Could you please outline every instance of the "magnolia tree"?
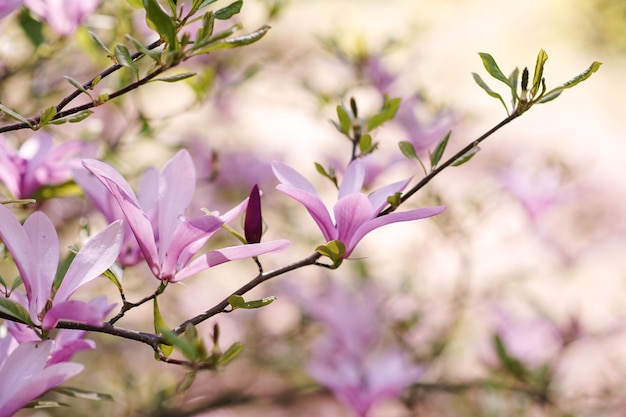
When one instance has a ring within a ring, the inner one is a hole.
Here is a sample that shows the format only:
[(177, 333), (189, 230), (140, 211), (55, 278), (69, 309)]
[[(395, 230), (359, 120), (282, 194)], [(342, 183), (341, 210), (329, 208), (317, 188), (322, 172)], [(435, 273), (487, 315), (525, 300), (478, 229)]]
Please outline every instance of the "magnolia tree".
[[(127, 2), (19, 0), (0, 2), (2, 37), (17, 49), (14, 60), (0, 66), (1, 113), (0, 140), (0, 236), (4, 252), (0, 291), (0, 416), (12, 415), (24, 407), (59, 407), (65, 403), (47, 392), (99, 401), (114, 399), (100, 388), (116, 384), (99, 378), (81, 389), (64, 384), (79, 373), (98, 373), (96, 363), (75, 363), (74, 355), (121, 339), (150, 348), (144, 353), (167, 366), (186, 371), (168, 398), (193, 390), (195, 378), (228, 366), (244, 348), (239, 340), (222, 349), (219, 328), (214, 318), (236, 310), (274, 308), (276, 296), (257, 297), (249, 293), (273, 278), (285, 275), (284, 294), (321, 326), (315, 339), (302, 335), (289, 343), (310, 355), (303, 370), (314, 383), (288, 385), (283, 391), (264, 394), (267, 400), (293, 398), (312, 387), (333, 394), (358, 416), (365, 416), (383, 399), (402, 398), (411, 409), (425, 388), (463, 392), (488, 386), (488, 381), (425, 383), (424, 376), (436, 355), (418, 356), (385, 317), (383, 290), (370, 281), (362, 285), (357, 296), (334, 278), (352, 259), (367, 272), (367, 263), (354, 254), (361, 241), (370, 233), (389, 224), (432, 218), (447, 209), (438, 203), (416, 208), (414, 202), (433, 178), (446, 169), (466, 163), (480, 150), (479, 144), (536, 105), (548, 102), (592, 75), (601, 65), (597, 62), (567, 82), (551, 88), (542, 75), (548, 55), (541, 49), (533, 68), (503, 73), (490, 53), (479, 53), (487, 75), (504, 84), (506, 95), (495, 91), (479, 74), (472, 74), (477, 85), (504, 106), (507, 115), (490, 129), (454, 152), (447, 151), (455, 115), (444, 111), (425, 127), (412, 110), (423, 103), (418, 95), (393, 96), (394, 74), (386, 69), (380, 54), (345, 54), (333, 40), (325, 45), (364, 83), (375, 89), (383, 99), (379, 110), (365, 115), (354, 97), (336, 105), (335, 134), (348, 140), (348, 147), (337, 146), (332, 161), (309, 162), (326, 182), (316, 188), (311, 179), (278, 158), (268, 166), (261, 166), (255, 153), (210, 150), (202, 136), (165, 144), (168, 162), (137, 174), (144, 161), (125, 162), (125, 139), (135, 137), (159, 143), (158, 123), (127, 103), (141, 88), (158, 81), (193, 90), (197, 103), (212, 103), (226, 125), (232, 111), (226, 92), (254, 75), (254, 68), (235, 61), (270, 31), (268, 24), (249, 30), (236, 22), (244, 2), (131, 0)], [(551, 404), (551, 360), (576, 337), (576, 325), (562, 329), (546, 320), (534, 325), (515, 318), (500, 305), (494, 305), (494, 338), (483, 351), (484, 363), (504, 376), (498, 387), (540, 404)], [(201, 305), (201, 311), (181, 318), (161, 308), (180, 285), (202, 277), (210, 268), (213, 279), (230, 286), (224, 299), (215, 303), (201, 294), (182, 302)], [(529, 197), (533, 184), (507, 173), (503, 180), (510, 192), (522, 199), (530, 217), (536, 221), (557, 187)], [(289, 277), (306, 268), (325, 270), (325, 286), (321, 294), (307, 293), (290, 284)], [(392, 159), (382, 156), (376, 136), (389, 122), (400, 125), (406, 134)], [(219, 265), (240, 260), (256, 265), (239, 288), (232, 286), (231, 269), (221, 279)], [(242, 392), (229, 392), (196, 410), (250, 403), (260, 399)], [(320, 231), (271, 224), (300, 211), (308, 214)], [(192, 415), (189, 407), (164, 404), (161, 413)], [(411, 166), (412, 176), (397, 180), (390, 166)], [(280, 2), (267, 5), (267, 20), (276, 19), (282, 7)], [(23, 73), (29, 78), (26, 93), (12, 89)], [(217, 185), (216, 201), (204, 200), (206, 184)], [(533, 339), (548, 345), (538, 355), (531, 350)], [(228, 55), (231, 48), (242, 48), (243, 54)], [(404, 321), (404, 335), (416, 323)], [(99, 121), (101, 128), (93, 132), (93, 120)], [(269, 192), (275, 186), (286, 197)], [(299, 249), (309, 255), (295, 257)], [(201, 324), (214, 323), (207, 331)]]

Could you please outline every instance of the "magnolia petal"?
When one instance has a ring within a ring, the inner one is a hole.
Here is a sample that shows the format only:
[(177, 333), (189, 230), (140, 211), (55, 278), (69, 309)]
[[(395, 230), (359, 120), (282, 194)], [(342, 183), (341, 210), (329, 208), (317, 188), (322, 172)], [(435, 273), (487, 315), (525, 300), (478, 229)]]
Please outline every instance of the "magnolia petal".
[(28, 298), (30, 298), (32, 293), (32, 284), (30, 283), (36, 279), (37, 269), (35, 259), (32, 255), (32, 246), (25, 230), (9, 209), (0, 203), (0, 238), (5, 246), (11, 254), (18, 270), (23, 280)]
[[(49, 360), (49, 364), (61, 363), (65, 362), (69, 362), (76, 353), (86, 350), (93, 350), (97, 347), (93, 340), (77, 339), (69, 341), (61, 346), (58, 342), (58, 336), (57, 338), (57, 347), (55, 351)], [(60, 329), (71, 331), (75, 333), (85, 333), (80, 331), (64, 329)]]
[(71, 363), (62, 363), (46, 366), (50, 354), (55, 346), (52, 340), (33, 342), (26, 342), (19, 345), (6, 360), (0, 369), (0, 416), (11, 416), (27, 404), (49, 390), (63, 383), (68, 379), (82, 371), (83, 365)]
[(248, 205), (249, 197), (248, 197), (242, 201), (242, 202), (232, 209), (222, 215), (218, 216), (223, 220), (224, 224), (227, 224), (238, 217), (244, 212)]
[(433, 216), (439, 214), (445, 210), (446, 206), (435, 206), (425, 208), (417, 209), (404, 212), (394, 212), (383, 216), (377, 217), (364, 223), (351, 237), (350, 242), (346, 243), (346, 258), (350, 255), (351, 251), (355, 248), (359, 241), (367, 234), (373, 230), (388, 224), (407, 221), (417, 220)]
[(96, 326), (102, 325), (106, 316), (113, 308), (115, 304), (109, 304), (105, 296), (102, 296), (87, 302), (76, 300), (70, 300), (59, 303), (55, 303), (51, 309), (46, 314), (42, 323), (42, 328), (48, 330), (54, 328), (60, 320), (64, 320)]
[(122, 243), (123, 233), (122, 221), (118, 220), (87, 241), (77, 254), (70, 266), (55, 296), (55, 301), (60, 302), (67, 300), (76, 289), (100, 275), (113, 264), (119, 255)]
[(344, 243), (346, 247), (346, 256), (355, 248), (349, 245), (354, 235), (360, 227), (376, 216), (368, 198), (364, 195), (359, 193), (357, 194), (351, 194), (339, 200), (334, 207), (334, 212), (337, 223), (337, 239)]
[(319, 197), (288, 185), (282, 184), (275, 187), (280, 191), (288, 195), (305, 206), (307, 210), (319, 227), (326, 240), (329, 241), (337, 239), (337, 231), (326, 207)]
[(31, 317), (36, 317), (44, 309), (45, 305), (49, 298), (59, 262), (59, 245), (58, 236), (55, 227), (45, 214), (41, 212), (34, 212), (26, 221), (23, 226), (30, 240), (32, 251), (29, 256), (36, 261), (37, 272), (31, 282), (32, 291), (29, 300), (29, 305)]
[(159, 276), (160, 272), (160, 264), (157, 253), (154, 230), (148, 217), (140, 207), (136, 198), (129, 185), (120, 174), (107, 164), (96, 160), (84, 160), (83, 165), (97, 177), (112, 194), (117, 201), (137, 240), (137, 241), (152, 272), (155, 276)]
[(361, 193), (365, 177), (365, 168), (363, 162), (359, 159), (354, 159), (349, 165), (345, 173), (339, 189), (338, 200), (350, 194)]
[(281, 183), (315, 196), (319, 197), (318, 193), (310, 182), (306, 178), (289, 166), (280, 162), (272, 162), (272, 169), (276, 177)]
[(369, 194), (368, 198), (376, 214), (380, 213), (385, 206), (388, 205), (387, 198), (394, 195), (396, 192), (400, 192), (407, 186), (411, 179), (412, 178), (408, 178), (408, 179), (391, 184), (383, 187)]
[(180, 221), (170, 240), (170, 244), (166, 249), (164, 260), (162, 266), (160, 279), (168, 281), (173, 278), (179, 268), (182, 268), (189, 260), (206, 242), (212, 234), (220, 228), (223, 222), (220, 218), (213, 216), (205, 216), (189, 221)]
[(249, 258), (265, 254), (273, 253), (281, 251), (287, 248), (291, 243), (287, 240), (277, 240), (273, 241), (246, 245), (234, 246), (212, 251), (205, 254), (191, 262), (188, 266), (184, 268), (177, 274), (172, 282), (176, 282), (198, 273), (211, 267), (234, 260)]
[(166, 251), (170, 245), (170, 240), (178, 226), (180, 217), (184, 214), (184, 210), (188, 207), (192, 200), (196, 184), (195, 170), (193, 162), (189, 154), (186, 150), (181, 150), (165, 164), (159, 177), (158, 204), (158, 241), (159, 247), (160, 263), (163, 264)]

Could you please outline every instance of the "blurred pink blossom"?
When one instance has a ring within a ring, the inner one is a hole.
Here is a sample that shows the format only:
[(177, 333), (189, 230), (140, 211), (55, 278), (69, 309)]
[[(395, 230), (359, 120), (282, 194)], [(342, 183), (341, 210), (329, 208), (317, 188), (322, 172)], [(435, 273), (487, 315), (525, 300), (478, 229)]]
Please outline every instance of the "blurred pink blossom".
[(30, 402), (36, 399), (51, 389), (60, 385), (83, 370), (83, 365), (72, 363), (53, 363), (51, 359), (56, 344), (53, 340), (25, 342), (16, 346), (9, 335), (0, 340), (0, 417), (10, 417)]
[[(520, 361), (532, 370), (548, 364), (555, 360), (559, 353), (563, 349), (565, 342), (561, 331), (556, 324), (544, 317), (537, 317), (529, 319), (521, 319), (515, 316), (499, 304), (495, 304), (490, 308), (493, 334), (498, 336), (505, 348), (508, 355)], [(482, 353), (482, 360), (490, 367), (496, 369), (500, 367), (498, 356), (492, 341)]]
[(15, 150), (1, 134), (0, 137), (0, 181), (6, 188), (12, 197), (20, 199), (36, 197), (36, 192), (45, 186), (61, 184), (71, 179), (73, 168), (80, 166), (80, 159), (89, 156), (93, 156), (93, 148), (84, 142), (78, 141), (68, 141), (55, 146), (49, 132), (39, 131), (25, 141), (19, 150)]
[(73, 34), (86, 17), (97, 9), (102, 0), (24, 0), (24, 4), (28, 7), (33, 15), (47, 23), (54, 32), (61, 36), (68, 36)]
[(548, 167), (537, 171), (533, 173), (529, 173), (519, 169), (511, 168), (502, 171), (497, 175), (503, 185), (504, 189), (517, 199), (524, 209), (531, 221), (536, 222), (550, 210), (555, 207), (565, 202), (572, 197), (571, 190), (563, 184), (561, 177), (557, 169), (552, 167)]
[(392, 343), (388, 337), (381, 302), (380, 290), (371, 285), (365, 286), (356, 294), (329, 279), (324, 292), (315, 297), (303, 294), (290, 288), (287, 291), (306, 312), (323, 325), (325, 332), (320, 335), (313, 347), (312, 357), (307, 368), (309, 373), (316, 381), (332, 390), (334, 394), (352, 408), (359, 417), (365, 417), (374, 405), (382, 400), (400, 396), (405, 388), (419, 380), (423, 374), (423, 367), (409, 362), (407, 353)]
[(3, 0), (1, 1), (0, 2), (0, 19), (4, 18), (6, 16), (15, 10), (21, 7), (23, 3), (23, 0)]

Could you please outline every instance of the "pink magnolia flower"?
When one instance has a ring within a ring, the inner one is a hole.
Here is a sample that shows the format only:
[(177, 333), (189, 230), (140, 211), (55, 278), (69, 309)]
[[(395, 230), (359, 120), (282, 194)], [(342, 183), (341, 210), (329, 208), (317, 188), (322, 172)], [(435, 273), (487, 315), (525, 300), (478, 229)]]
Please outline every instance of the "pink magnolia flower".
[(287, 291), (309, 315), (323, 325), (325, 330), (313, 346), (313, 354), (307, 368), (308, 372), (316, 381), (332, 390), (334, 394), (348, 405), (361, 417), (366, 416), (372, 407), (381, 400), (400, 396), (405, 388), (419, 380), (424, 372), (423, 367), (409, 362), (407, 354), (400, 347), (393, 345), (386, 335), (387, 328), (382, 317), (380, 306), (381, 299), (380, 290), (371, 285), (365, 287), (356, 295), (333, 281), (329, 281), (325, 291), (316, 297), (312, 297), (291, 289)]
[(94, 12), (100, 4), (101, 0), (24, 0), (24, 4), (28, 7), (34, 16), (46, 22), (55, 33), (61, 36), (67, 36), (73, 34), (86, 16)]
[[(532, 369), (538, 368), (549, 363), (555, 359), (564, 346), (564, 338), (559, 328), (552, 322), (546, 318), (538, 317), (527, 319), (522, 319), (515, 316), (497, 303), (492, 308), (491, 320), (494, 334), (498, 336), (504, 346), (508, 355), (520, 361)], [(492, 368), (499, 368), (499, 362), (493, 342), (483, 352), (482, 358), (485, 363)]]
[(553, 208), (563, 203), (572, 196), (571, 192), (563, 182), (557, 170), (553, 168), (547, 168), (538, 171), (532, 175), (521, 170), (517, 169), (508, 169), (499, 173), (499, 178), (505, 189), (517, 199), (522, 206), (532, 222), (536, 222), (549, 211)]
[(0, 2), (0, 19), (4, 18), (6, 16), (15, 10), (21, 7), (23, 3), (23, 0), (3, 0), (1, 1)]
[(8, 336), (3, 339), (0, 339), (0, 417), (9, 417), (13, 415), (23, 407), (49, 390), (60, 385), (83, 370), (83, 365), (72, 363), (53, 363), (50, 358), (54, 351), (55, 342), (51, 340), (25, 342), (14, 348), (4, 349), (2, 345), (9, 345), (12, 337)]
[(81, 158), (90, 150), (82, 141), (67, 141), (55, 147), (49, 133), (42, 131), (38, 131), (25, 142), (18, 151), (11, 147), (4, 137), (0, 134), (0, 181), (15, 198), (30, 198), (35, 197), (38, 190), (47, 185), (56, 185), (61, 184), (71, 179), (72, 168), (78, 165)]
[(311, 183), (299, 173), (288, 166), (278, 162), (272, 164), (274, 173), (281, 183), (276, 188), (303, 204), (319, 227), (327, 242), (334, 240), (342, 241), (346, 248), (344, 258), (348, 257), (362, 238), (368, 233), (377, 228), (391, 223), (422, 219), (436, 215), (444, 211), (446, 207), (440, 206), (417, 209), (404, 212), (395, 212), (382, 216), (378, 216), (387, 205), (387, 198), (404, 189), (411, 179), (401, 181), (381, 188), (366, 196), (361, 193), (365, 175), (362, 161), (357, 159), (350, 163), (339, 188), (338, 200), (333, 209), (335, 221), (333, 221), (321, 198)]
[(195, 172), (190, 155), (186, 150), (181, 150), (166, 164), (160, 174), (145, 186), (152, 191), (148, 209), (144, 209), (129, 185), (119, 173), (107, 164), (94, 160), (83, 160), (83, 165), (100, 180), (114, 197), (131, 229), (154, 276), (163, 281), (176, 282), (216, 265), (233, 260), (247, 258), (282, 250), (290, 244), (284, 240), (230, 247), (211, 251), (191, 260), (213, 234), (224, 224), (232, 220), (246, 209), (247, 200), (223, 215), (207, 215), (188, 220), (182, 215), (192, 200), (195, 187)]
[(23, 281), (26, 292), (26, 299), (23, 303), (28, 309), (34, 324), (41, 324), (44, 329), (54, 328), (59, 320), (63, 319), (96, 325), (101, 324), (104, 318), (112, 308), (103, 295), (88, 302), (70, 299), (71, 295), (81, 286), (97, 277), (113, 264), (119, 253), (122, 239), (122, 223), (118, 221), (112, 224), (86, 242), (76, 255), (66, 273), (58, 289), (53, 293), (53, 286), (59, 262), (59, 243), (56, 230), (46, 215), (41, 212), (35, 212), (22, 225), (4, 205), (0, 205), (0, 238), (12, 256)]

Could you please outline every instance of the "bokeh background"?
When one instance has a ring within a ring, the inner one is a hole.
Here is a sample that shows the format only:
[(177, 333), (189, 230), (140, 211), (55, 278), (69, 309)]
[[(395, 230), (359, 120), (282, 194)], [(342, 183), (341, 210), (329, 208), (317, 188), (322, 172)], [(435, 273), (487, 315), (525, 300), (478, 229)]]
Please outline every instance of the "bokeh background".
[[(148, 348), (104, 335), (94, 335), (99, 349), (78, 355), (86, 370), (68, 384), (111, 394), (116, 402), (71, 401), (72, 409), (26, 410), (19, 415), (65, 415), (330, 416), (356, 415), (349, 405), (310, 374), (323, 338), (333, 331), (319, 316), (322, 308), (346, 326), (363, 326), (376, 335), (372, 353), (388, 346), (420, 370), (420, 376), (398, 393), (375, 403), (368, 415), (375, 417), (441, 416), (621, 416), (626, 408), (625, 363), (626, 270), (625, 135), (626, 4), (609, 0), (498, 1), (332, 0), (246, 0), (238, 19), (248, 31), (268, 22), (273, 28), (263, 40), (249, 47), (216, 53), (187, 64), (207, 85), (154, 83), (104, 107), (79, 125), (52, 130), (58, 140), (80, 137), (106, 144), (127, 176), (133, 180), (149, 165), (161, 166), (179, 146), (192, 149), (199, 177), (196, 206), (224, 210), (245, 198), (254, 182), (262, 185), (267, 240), (286, 237), (295, 243), (286, 253), (264, 259), (266, 270), (307, 257), (323, 239), (304, 209), (275, 190), (269, 162), (282, 159), (312, 180), (331, 205), (335, 194), (332, 184), (315, 172), (314, 161), (342, 172), (350, 156), (350, 144), (332, 127), (336, 106), (355, 98), (361, 114), (372, 115), (382, 103), (384, 93), (403, 98), (402, 115), (374, 133), (380, 149), (370, 157), (372, 188), (409, 176), (419, 179), (424, 173), (418, 163), (403, 159), (396, 143), (406, 139), (425, 146), (422, 157), (451, 129), (449, 156), (506, 117), (505, 109), (473, 83), (472, 71), (488, 79), (477, 52), (491, 53), (506, 75), (516, 67), (533, 69), (538, 51), (543, 48), (549, 55), (544, 74), (548, 88), (561, 84), (597, 61), (604, 62), (597, 74), (552, 102), (538, 105), (487, 140), (470, 163), (444, 171), (403, 208), (445, 204), (448, 211), (430, 220), (388, 226), (369, 235), (338, 271), (309, 268), (288, 273), (256, 289), (249, 297), (277, 296), (278, 300), (265, 308), (219, 315), (199, 327), (209, 344), (214, 324), (219, 323), (222, 349), (241, 340), (245, 351), (225, 369), (201, 374), (188, 392), (174, 393), (185, 371), (156, 361)], [(36, 66), (28, 62), (30, 50), (14, 20), (2, 23), (0, 55), (6, 69), (23, 67), (24, 75), (7, 71), (0, 87), (3, 103), (28, 115), (55, 102), (69, 90), (61, 74), (86, 80), (109, 64), (83, 31), (58, 50), (52, 41)], [(161, 301), (162, 314), (172, 325), (208, 309), (255, 275), (252, 262), (222, 266), (168, 289)], [(109, 43), (123, 42), (125, 32), (139, 33), (143, 17), (122, 1), (107, 1), (84, 24)], [(125, 271), (127, 297), (138, 299), (156, 288), (158, 283), (141, 266)], [(150, 331), (152, 310), (146, 305), (119, 323), (125, 327)], [(496, 353), (494, 334), (530, 374), (520, 375)], [(97, 228), (103, 221), (80, 197), (69, 205)], [(64, 224), (68, 202), (51, 201), (42, 207)], [(106, 281), (90, 288), (117, 298), (114, 288)], [(63, 225), (70, 243), (78, 226)], [(58, 55), (81, 60), (70, 68)], [(489, 80), (491, 87), (505, 94), (504, 84)], [(370, 371), (380, 376), (391, 370), (381, 367)], [(11, 137), (21, 141), (29, 135), (22, 131)]]

